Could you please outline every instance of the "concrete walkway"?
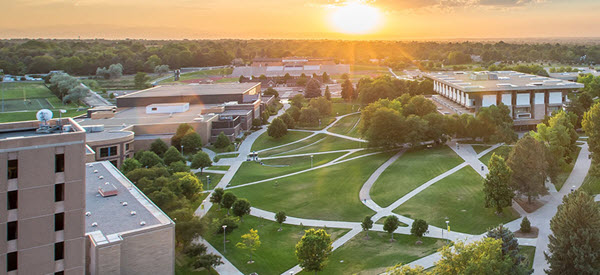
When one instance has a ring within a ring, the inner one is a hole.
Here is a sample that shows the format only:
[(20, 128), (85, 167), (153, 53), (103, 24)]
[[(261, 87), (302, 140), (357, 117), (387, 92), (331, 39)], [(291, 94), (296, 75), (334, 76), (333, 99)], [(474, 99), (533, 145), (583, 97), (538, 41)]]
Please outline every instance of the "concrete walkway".
[(205, 245), (206, 245), (208, 254), (215, 254), (222, 257), (221, 258), (222, 262), (224, 263), (213, 268), (220, 274), (244, 275), (243, 274), (243, 273), (238, 270), (230, 261), (228, 261), (226, 257), (222, 254), (207, 241), (200, 237), (193, 242), (197, 243), (201, 243)]

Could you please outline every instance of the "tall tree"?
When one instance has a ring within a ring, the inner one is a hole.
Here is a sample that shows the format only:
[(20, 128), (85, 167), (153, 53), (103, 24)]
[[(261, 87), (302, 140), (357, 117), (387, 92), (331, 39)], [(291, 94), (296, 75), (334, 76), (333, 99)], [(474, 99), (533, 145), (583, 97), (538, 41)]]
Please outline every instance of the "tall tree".
[(194, 154), (202, 147), (202, 140), (200, 136), (197, 132), (192, 129), (191, 129), (186, 132), (186, 133), (181, 140), (181, 145), (183, 146), (183, 150), (185, 153), (189, 153)]
[(241, 235), (242, 241), (237, 243), (236, 246), (237, 247), (241, 249), (245, 249), (249, 250), (250, 255), (250, 259), (249, 263), (253, 263), (252, 256), (252, 252), (257, 250), (261, 245), (260, 236), (259, 238), (258, 231), (256, 230), (251, 228), (248, 234)]
[(223, 198), (224, 193), (224, 189), (222, 188), (215, 188), (210, 198), (210, 202), (214, 204), (218, 204), (219, 206), (219, 211), (221, 207), (221, 202)]
[(139, 72), (135, 75), (134, 80), (134, 85), (136, 89), (144, 89), (148, 87), (149, 86), (145, 83), (150, 80), (150, 78), (146, 73), (142, 72)]
[(502, 241), (502, 255), (510, 257), (513, 261), (513, 270), (510, 274), (529, 274), (533, 272), (533, 270), (530, 270), (525, 266), (524, 257), (520, 252), (518, 241), (515, 237), (513, 233), (507, 228), (500, 224), (499, 226), (489, 230), (487, 233), (487, 237), (497, 239)]
[(544, 147), (541, 143), (529, 135), (526, 135), (518, 141), (509, 155), (507, 163), (511, 170), (513, 171), (511, 179), (512, 186), (518, 193), (526, 195), (528, 198), (528, 203), (532, 203), (532, 198), (548, 192), (545, 186), (546, 174), (546, 166), (547, 166)]
[(600, 209), (592, 196), (589, 195), (583, 191), (577, 190), (563, 197), (563, 202), (558, 208), (557, 212), (550, 222), (550, 228), (553, 232), (549, 237), (548, 253), (544, 254), (550, 266), (546, 272), (549, 274), (596, 274), (600, 268), (600, 233)]
[(171, 164), (172, 163), (180, 161), (185, 161), (185, 159), (179, 151), (173, 146), (170, 146), (166, 151), (163, 156), (163, 159), (165, 163), (167, 166)]
[(224, 148), (228, 147), (231, 143), (230, 139), (223, 133), (225, 132), (220, 132), (220, 133), (217, 137), (216, 142), (215, 140), (214, 146), (217, 148)]
[(600, 103), (596, 103), (585, 113), (582, 121), (582, 125), (583, 129), (588, 137), (588, 142), (590, 151), (592, 152), (592, 156), (596, 162), (600, 159)]
[(327, 100), (331, 100), (331, 93), (329, 87), (330, 86), (326, 86), (324, 94), (324, 96)]
[(419, 240), (419, 244), (421, 241), (421, 239), (424, 234), (428, 231), (428, 226), (429, 226), (425, 220), (419, 219), (415, 219), (412, 224), (411, 229), (410, 231), (412, 235), (417, 237)]
[(150, 151), (144, 151), (139, 154), (139, 162), (141, 163), (143, 167), (148, 168), (158, 165), (162, 165), (163, 164), (163, 160), (157, 155), (154, 152)]
[(199, 244), (191, 244), (184, 249), (184, 253), (192, 259), (191, 265), (195, 268), (204, 268), (208, 270), (213, 267), (223, 264), (220, 256), (213, 254), (207, 254), (207, 247), (203, 244)]
[(350, 100), (354, 99), (354, 87), (352, 83), (349, 79), (347, 79), (341, 84), (342, 89), (341, 93), (341, 97), (347, 101), (352, 101)]
[(368, 239), (369, 235), (369, 231), (373, 226), (373, 222), (371, 218), (371, 216), (366, 216), (363, 220), (361, 224), (363, 231), (366, 231), (367, 237)]
[(280, 228), (277, 230), (280, 231), (282, 230), (282, 224), (287, 218), (287, 217), (284, 211), (279, 211), (275, 216), (276, 221), (280, 224)]
[(399, 226), (400, 222), (398, 218), (394, 215), (389, 215), (391, 216), (387, 216), (384, 222), (384, 224), (383, 229), (389, 233), (390, 233), (391, 237), (391, 241), (394, 241), (393, 234), (393, 233)]
[(158, 138), (151, 143), (150, 147), (150, 151), (152, 151), (158, 155), (158, 156), (163, 157), (164, 153), (170, 148), (168, 146), (162, 139)]
[(229, 211), (237, 199), (237, 198), (233, 193), (229, 192), (225, 192), (223, 196), (223, 198), (221, 202), (222, 206), (227, 209), (227, 215), (229, 215)]
[(311, 228), (310, 230), (305, 230), (305, 234), (300, 241), (296, 244), (295, 253), (298, 259), (300, 267), (301, 267), (307, 271), (312, 271), (316, 273), (323, 270), (326, 265), (329, 256), (332, 250), (332, 243), (330, 235), (326, 233), (326, 231), (322, 229), (316, 230)]
[(269, 136), (277, 139), (282, 137), (286, 135), (287, 133), (287, 126), (283, 121), (283, 120), (279, 118), (275, 118), (272, 122), (268, 127), (267, 132)]
[(291, 116), (289, 112), (285, 112), (287, 113), (282, 114), (279, 118), (284, 122), (287, 128), (287, 129), (291, 129), (295, 128), (295, 121), (292, 116)]
[(232, 210), (234, 215), (240, 218), (240, 221), (243, 222), (243, 216), (246, 215), (250, 214), (251, 208), (250, 202), (246, 199), (245, 198), (241, 198), (236, 200), (232, 206)]
[(178, 126), (178, 127), (175, 134), (172, 136), (171, 141), (171, 145), (178, 149), (180, 149), (181, 145), (181, 140), (186, 133), (191, 129), (193, 130), (193, 129), (190, 125), (186, 123), (183, 123)]
[(193, 156), (191, 166), (192, 169), (196, 169), (200, 168), (201, 169), (201, 173), (200, 173), (202, 176), (203, 169), (212, 165), (212, 162), (209, 155), (206, 152), (200, 151)]
[(319, 82), (316, 79), (312, 78), (307, 82), (305, 89), (304, 96), (307, 98), (311, 98), (318, 97), (322, 96)]
[(139, 161), (134, 158), (128, 158), (126, 159), (125, 159), (120, 169), (123, 174), (125, 174), (129, 173), (129, 172), (142, 167), (142, 165)]
[(323, 97), (320, 97), (316, 98), (310, 99), (309, 106), (315, 108), (319, 111), (319, 116), (323, 117), (331, 115), (333, 105), (331, 101), (329, 101)]
[(485, 206), (487, 208), (496, 208), (496, 215), (501, 215), (504, 207), (510, 206), (515, 195), (511, 187), (511, 169), (506, 164), (503, 158), (494, 153), (491, 158), (488, 164), (489, 172), (484, 180)]

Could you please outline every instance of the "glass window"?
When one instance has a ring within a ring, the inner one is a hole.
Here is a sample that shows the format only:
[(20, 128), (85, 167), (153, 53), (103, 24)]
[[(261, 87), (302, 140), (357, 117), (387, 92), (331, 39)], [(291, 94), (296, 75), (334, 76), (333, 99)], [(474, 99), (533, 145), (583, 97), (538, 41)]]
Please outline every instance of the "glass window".
[(64, 172), (65, 165), (64, 158), (64, 154), (58, 154), (56, 155), (55, 156), (55, 171), (56, 173), (60, 172)]
[(13, 271), (17, 270), (18, 262), (18, 257), (17, 252), (6, 253), (7, 257), (7, 272)]
[(7, 194), (7, 210), (10, 210), (17, 209), (18, 205), (18, 191), (14, 190), (16, 191), (9, 191)]
[(17, 239), (18, 233), (18, 225), (17, 221), (7, 222), (7, 241), (9, 241)]
[(117, 155), (117, 146), (110, 146), (112, 147), (108, 147), (102, 148), (100, 150), (100, 157), (108, 157), (112, 156)]
[(55, 261), (64, 259), (64, 242), (59, 242), (54, 244), (54, 259)]
[(16, 160), (8, 160), (8, 179), (14, 179), (18, 177), (18, 160), (14, 159)]
[(56, 213), (55, 216), (55, 231), (59, 231), (64, 230), (64, 213)]
[(64, 200), (64, 183), (60, 183), (62, 184), (56, 184), (55, 187), (55, 202), (65, 201)]

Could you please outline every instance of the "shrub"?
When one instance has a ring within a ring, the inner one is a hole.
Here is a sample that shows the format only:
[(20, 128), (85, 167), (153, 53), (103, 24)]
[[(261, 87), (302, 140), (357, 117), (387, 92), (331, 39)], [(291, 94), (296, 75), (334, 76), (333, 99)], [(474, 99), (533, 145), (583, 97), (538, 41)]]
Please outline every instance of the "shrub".
[(520, 231), (524, 233), (528, 233), (531, 232), (531, 226), (530, 222), (526, 216), (522, 219), (522, 221), (520, 225)]

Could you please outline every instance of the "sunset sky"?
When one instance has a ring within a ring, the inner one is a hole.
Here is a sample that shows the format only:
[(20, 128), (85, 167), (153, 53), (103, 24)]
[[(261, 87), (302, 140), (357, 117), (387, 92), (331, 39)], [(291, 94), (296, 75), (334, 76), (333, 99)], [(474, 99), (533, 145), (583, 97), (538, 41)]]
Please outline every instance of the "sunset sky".
[[(435, 39), (458, 38), (518, 38), (559, 37), (600, 37), (600, 1), (596, 0), (390, 0), (350, 1), (373, 9), (371, 16), (377, 17), (374, 27), (365, 32), (355, 33), (341, 29), (339, 20), (334, 22), (336, 10), (348, 5), (347, 1), (317, 0), (98, 0), (20, 0), (16, 1), (4, 1), (0, 18), (0, 38), (109, 38), (181, 39), (222, 38), (290, 38), (371, 39)], [(356, 23), (345, 16), (340, 22)]]

